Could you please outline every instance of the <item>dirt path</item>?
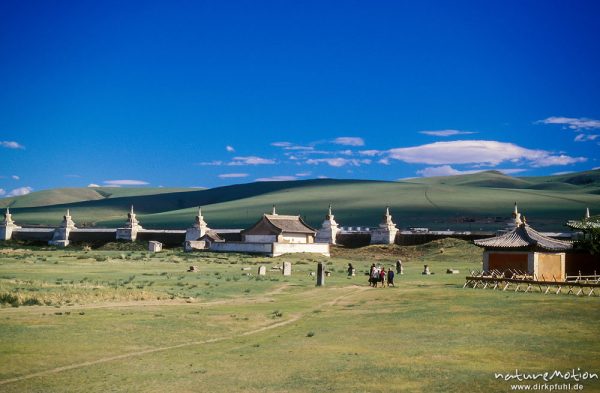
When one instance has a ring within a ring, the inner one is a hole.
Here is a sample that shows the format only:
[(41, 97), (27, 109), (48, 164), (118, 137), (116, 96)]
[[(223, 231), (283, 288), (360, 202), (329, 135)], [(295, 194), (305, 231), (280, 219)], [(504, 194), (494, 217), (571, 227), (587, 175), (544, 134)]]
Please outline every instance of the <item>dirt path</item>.
[[(293, 323), (315, 310), (315, 308), (303, 313), (297, 314), (286, 320), (241, 333), (199, 341), (192, 341), (170, 346), (157, 347), (141, 351), (133, 352), (70, 365), (8, 379), (0, 381), (0, 386), (12, 383), (71, 370), (124, 359), (139, 356), (181, 348), (190, 346), (201, 345), (229, 340), (239, 337), (243, 337), (282, 327)], [(361, 292), (369, 288), (365, 287), (354, 286), (351, 291), (347, 291), (342, 295), (321, 304), (316, 309), (320, 309), (326, 307), (334, 306), (341, 300), (353, 294)], [(270, 294), (276, 293), (280, 293), (286, 286), (275, 288)], [(219, 304), (226, 304), (227, 301), (219, 301)], [(214, 302), (209, 304), (216, 304)]]

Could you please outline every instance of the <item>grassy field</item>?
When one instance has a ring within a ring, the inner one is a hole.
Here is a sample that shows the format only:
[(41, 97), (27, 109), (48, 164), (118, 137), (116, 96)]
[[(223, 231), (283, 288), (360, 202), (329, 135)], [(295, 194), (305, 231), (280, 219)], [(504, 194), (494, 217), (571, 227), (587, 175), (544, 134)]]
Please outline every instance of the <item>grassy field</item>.
[[(415, 247), (371, 246), (356, 250), (336, 249), (331, 259), (306, 254), (272, 258), (204, 253), (186, 254), (173, 250), (152, 254), (133, 249), (64, 250), (13, 247), (9, 244), (0, 249), (0, 364), (0, 392), (42, 391), (163, 391), (328, 392), (373, 392), (402, 391), (419, 392), (510, 391), (510, 382), (496, 380), (493, 373), (534, 372), (578, 369), (600, 373), (600, 345), (597, 341), (600, 298), (500, 292), (461, 288), (468, 270), (480, 268), (481, 250), (460, 240), (446, 240)], [(406, 274), (397, 278), (396, 288), (369, 288), (365, 274), (372, 262), (389, 267), (399, 257), (403, 258)], [(315, 287), (314, 270), (320, 260), (331, 273), (324, 288)], [(285, 260), (293, 263), (293, 275), (285, 278), (277, 269)], [(582, 382), (586, 391), (600, 391), (599, 380)], [(357, 277), (346, 277), (347, 263), (352, 263), (358, 272)], [(255, 276), (260, 264), (267, 265), (267, 277)], [(425, 263), (437, 274), (429, 276), (420, 275)], [(459, 275), (444, 274), (447, 268), (461, 269)], [(185, 272), (190, 265), (197, 265), (200, 272)]]
[(508, 219), (514, 202), (518, 201), (522, 212), (533, 226), (543, 230), (562, 231), (567, 220), (581, 218), (588, 206), (595, 215), (600, 209), (600, 170), (575, 174), (534, 178), (515, 178), (496, 172), (490, 172), (448, 177), (411, 179), (393, 182), (324, 179), (320, 180), (251, 183), (203, 190), (183, 189), (112, 189), (108, 188), (51, 190), (32, 193), (21, 197), (0, 199), (0, 206), (10, 206), (16, 222), (22, 224), (58, 225), (66, 209), (70, 207), (73, 218), (78, 225), (117, 226), (123, 223), (132, 203), (141, 222), (146, 228), (184, 228), (192, 224), (198, 206), (202, 206), (207, 222), (214, 228), (244, 228), (252, 224), (275, 203), (280, 213), (301, 215), (313, 226), (320, 226), (329, 203), (333, 203), (336, 218), (342, 226), (377, 226), (385, 206), (390, 206), (394, 217), (400, 227), (428, 227), (432, 229), (477, 230), (496, 230), (503, 226), (498, 220)]

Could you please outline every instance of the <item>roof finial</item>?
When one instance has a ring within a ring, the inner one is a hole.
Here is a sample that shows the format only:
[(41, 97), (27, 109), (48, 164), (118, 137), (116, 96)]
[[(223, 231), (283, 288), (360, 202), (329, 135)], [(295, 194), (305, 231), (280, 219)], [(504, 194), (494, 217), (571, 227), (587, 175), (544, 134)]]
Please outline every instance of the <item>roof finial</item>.
[(9, 215), (10, 214), (9, 207), (7, 207), (6, 210), (6, 215)]
[(70, 216), (70, 209), (67, 209), (66, 215), (67, 217)]
[(515, 202), (514, 208), (513, 217), (515, 221), (515, 226), (517, 226), (517, 227), (525, 223), (525, 222), (526, 221), (522, 220), (521, 215), (518, 211), (518, 209), (517, 202)]
[(389, 216), (390, 215), (389, 206), (386, 206), (386, 216)]
[(201, 206), (198, 206), (198, 216), (201, 217), (202, 217), (202, 215)]
[(273, 204), (272, 211), (272, 215), (277, 215), (276, 210), (276, 206), (277, 205)]
[(133, 214), (134, 212), (133, 203), (130, 208), (130, 214)]
[(588, 208), (587, 206), (585, 215), (584, 219), (588, 219), (590, 218), (590, 214), (589, 207)]
[(331, 216), (332, 216), (332, 205), (331, 203), (329, 204), (328, 215)]

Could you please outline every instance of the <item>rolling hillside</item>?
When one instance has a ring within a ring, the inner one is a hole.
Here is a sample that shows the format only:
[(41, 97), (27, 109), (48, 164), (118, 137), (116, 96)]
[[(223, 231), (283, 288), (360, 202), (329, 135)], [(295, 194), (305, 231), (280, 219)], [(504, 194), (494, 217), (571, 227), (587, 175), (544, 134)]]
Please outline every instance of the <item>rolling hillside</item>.
[[(501, 228), (509, 218), (514, 201), (518, 201), (521, 210), (531, 224), (543, 230), (565, 230), (564, 224), (567, 220), (581, 218), (587, 206), (594, 212), (600, 211), (600, 170), (567, 175), (529, 178), (514, 178), (495, 171), (482, 172), (470, 175), (417, 179), (395, 182), (348, 180), (317, 180), (251, 183), (203, 190), (193, 189), (152, 189), (148, 188), (92, 189), (99, 197), (83, 189), (47, 190), (20, 197), (0, 200), (4, 205), (10, 199), (14, 219), (21, 224), (57, 225), (67, 207), (78, 225), (117, 226), (124, 222), (129, 206), (133, 204), (143, 226), (150, 228), (185, 228), (193, 222), (197, 206), (201, 205), (208, 224), (214, 228), (243, 228), (253, 223), (275, 203), (281, 214), (301, 214), (312, 226), (319, 227), (329, 203), (333, 203), (336, 219), (342, 226), (377, 226), (386, 204), (391, 207), (393, 216), (399, 227), (428, 227), (434, 229), (455, 229), (472, 230)], [(102, 196), (98, 191), (110, 193)]]

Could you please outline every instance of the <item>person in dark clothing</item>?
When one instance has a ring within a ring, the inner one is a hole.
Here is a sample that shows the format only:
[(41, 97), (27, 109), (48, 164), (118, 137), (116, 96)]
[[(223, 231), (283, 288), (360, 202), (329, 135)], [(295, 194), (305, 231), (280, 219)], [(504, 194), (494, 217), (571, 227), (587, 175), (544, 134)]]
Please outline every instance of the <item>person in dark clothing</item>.
[(395, 287), (394, 282), (394, 277), (395, 275), (393, 269), (389, 269), (389, 270), (387, 274), (387, 282), (388, 288), (390, 285)]
[(350, 263), (348, 263), (348, 268), (347, 270), (348, 276), (352, 276), (354, 272), (354, 269), (352, 264)]

